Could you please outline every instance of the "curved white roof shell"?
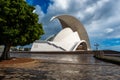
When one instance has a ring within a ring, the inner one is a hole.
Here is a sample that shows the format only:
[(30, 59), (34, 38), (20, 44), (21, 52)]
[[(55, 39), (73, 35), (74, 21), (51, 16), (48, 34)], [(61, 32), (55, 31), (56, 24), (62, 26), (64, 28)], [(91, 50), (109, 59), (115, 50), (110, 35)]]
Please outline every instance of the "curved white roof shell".
[[(66, 39), (70, 37), (71, 39), (75, 39), (76, 41), (76, 39), (80, 41), (79, 36), (78, 38), (78, 33), (77, 32), (73, 32), (71, 28), (65, 28), (59, 32), (55, 37), (53, 40), (53, 41), (58, 42), (64, 42), (64, 41), (69, 39)], [(76, 38), (76, 36), (77, 36), (77, 37)]]
[(81, 40), (85, 40), (87, 42), (87, 46), (90, 50), (90, 44), (89, 40), (88, 35), (84, 27), (80, 21), (74, 17), (69, 15), (62, 15), (58, 16), (54, 16), (53, 18), (50, 19), (52, 20), (56, 18), (59, 20), (62, 26), (62, 28), (64, 28), (68, 27), (72, 29), (73, 31), (77, 31)]
[(72, 51), (75, 45), (79, 42), (80, 42), (80, 40), (79, 36), (77, 32), (73, 32), (71, 28), (65, 28), (59, 32), (55, 37), (56, 38), (54, 38), (52, 43), (56, 45), (61, 47), (67, 51)]

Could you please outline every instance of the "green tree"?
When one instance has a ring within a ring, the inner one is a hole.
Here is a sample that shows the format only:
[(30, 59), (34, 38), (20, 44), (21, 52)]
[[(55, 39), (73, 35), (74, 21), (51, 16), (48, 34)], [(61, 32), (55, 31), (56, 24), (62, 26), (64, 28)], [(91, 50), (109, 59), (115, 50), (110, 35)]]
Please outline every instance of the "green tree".
[(34, 7), (31, 6), (26, 3), (25, 0), (0, 0), (0, 45), (5, 45), (4, 50), (0, 58), (2, 60), (10, 59), (10, 55), (9, 51), (11, 46), (14, 46), (21, 45), (21, 46), (31, 43), (36, 40), (40, 38), (40, 37), (43, 33), (42, 24), (38, 24), (38, 18), (37, 14), (35, 14), (33, 13)]

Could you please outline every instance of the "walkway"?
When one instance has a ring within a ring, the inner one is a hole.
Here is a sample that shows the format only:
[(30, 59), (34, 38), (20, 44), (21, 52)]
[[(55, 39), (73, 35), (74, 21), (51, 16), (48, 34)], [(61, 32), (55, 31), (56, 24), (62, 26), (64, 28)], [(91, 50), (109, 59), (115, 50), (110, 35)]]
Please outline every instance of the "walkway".
[[(39, 66), (36, 66), (36, 68), (30, 69), (24, 69), (6, 68), (0, 68), (0, 80), (120, 80), (120, 66), (114, 64), (102, 62), (98, 60), (95, 60), (92, 56), (94, 55), (90, 54), (51, 54), (53, 55), (47, 54), (41, 54), (39, 57), (38, 54), (37, 54), (36, 58), (45, 60), (41, 63), (39, 61)], [(35, 54), (34, 56), (31, 58), (35, 58)]]

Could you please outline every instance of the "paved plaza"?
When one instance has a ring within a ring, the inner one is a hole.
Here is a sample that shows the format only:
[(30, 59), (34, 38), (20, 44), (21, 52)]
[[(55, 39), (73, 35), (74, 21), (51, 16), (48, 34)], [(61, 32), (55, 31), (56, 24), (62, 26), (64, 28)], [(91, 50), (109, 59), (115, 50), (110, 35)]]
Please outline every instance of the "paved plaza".
[[(55, 59), (52, 58), (48, 59), (42, 59), (42, 63), (40, 60), (38, 63), (39, 65), (33, 68), (28, 68), (30, 69), (24, 68), (0, 68), (0, 80), (120, 80), (120, 66), (115, 64), (107, 63), (97, 60), (92, 57), (94, 55), (90, 55), (80, 54), (81, 55), (76, 54), (72, 55), (73, 54), (68, 55), (70, 54), (63, 56), (67, 58), (62, 58), (63, 55), (57, 55), (61, 57), (61, 59), (56, 59), (55, 54), (54, 57)], [(50, 55), (49, 57), (51, 57)]]

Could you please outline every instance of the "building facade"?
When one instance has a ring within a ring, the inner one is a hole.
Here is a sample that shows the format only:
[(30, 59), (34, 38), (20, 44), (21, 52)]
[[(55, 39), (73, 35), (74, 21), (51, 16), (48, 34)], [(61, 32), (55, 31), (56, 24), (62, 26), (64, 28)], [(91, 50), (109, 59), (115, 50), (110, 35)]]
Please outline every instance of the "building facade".
[(33, 44), (31, 50), (32, 51), (69, 51), (84, 50), (90, 50), (90, 44), (89, 40), (88, 35), (84, 27), (79, 20), (72, 16), (68, 15), (62, 15), (54, 17), (50, 20), (57, 19), (59, 20), (61, 24), (63, 29), (56, 35), (54, 36), (49, 37), (48, 39), (44, 41), (36, 40)]

